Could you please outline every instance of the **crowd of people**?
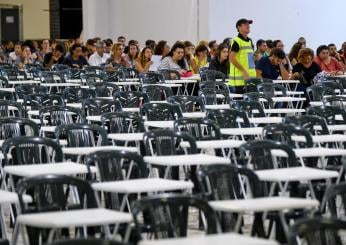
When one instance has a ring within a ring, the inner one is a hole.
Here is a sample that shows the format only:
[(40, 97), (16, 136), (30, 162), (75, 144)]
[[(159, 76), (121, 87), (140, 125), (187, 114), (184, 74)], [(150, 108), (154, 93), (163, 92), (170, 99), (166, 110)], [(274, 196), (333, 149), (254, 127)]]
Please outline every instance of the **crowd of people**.
[(199, 73), (200, 69), (204, 67), (221, 72), (229, 78), (229, 84), (235, 92), (241, 92), (245, 80), (253, 77), (273, 79), (297, 79), (301, 81), (300, 88), (304, 89), (312, 84), (313, 78), (322, 71), (332, 75), (344, 74), (346, 64), (346, 41), (339, 50), (335, 44), (322, 45), (317, 48), (316, 52), (309, 48), (305, 39), (301, 37), (293, 45), (288, 54), (284, 52), (284, 42), (280, 40), (269, 40), (259, 39), (255, 44), (249, 37), (251, 20), (241, 19), (236, 23), (236, 28), (239, 33), (235, 38), (225, 38), (223, 42), (201, 40), (196, 45), (188, 40), (176, 42), (170, 47), (167, 41), (161, 40), (157, 42), (153, 40), (147, 40), (142, 48), (137, 40), (127, 40), (125, 36), (119, 36), (114, 42), (111, 38), (103, 40), (98, 37), (83, 42), (80, 38), (72, 39), (62, 42), (54, 40), (29, 41), (19, 42), (7, 41), (2, 44), (1, 49), (0, 61), (12, 63), (21, 70), (27, 64), (41, 62), (45, 68), (50, 68), (55, 64), (64, 64), (74, 68), (82, 68), (86, 66), (103, 66), (107, 69), (114, 70), (123, 67), (131, 67), (137, 69), (139, 73), (167, 69), (176, 70), (184, 77)]

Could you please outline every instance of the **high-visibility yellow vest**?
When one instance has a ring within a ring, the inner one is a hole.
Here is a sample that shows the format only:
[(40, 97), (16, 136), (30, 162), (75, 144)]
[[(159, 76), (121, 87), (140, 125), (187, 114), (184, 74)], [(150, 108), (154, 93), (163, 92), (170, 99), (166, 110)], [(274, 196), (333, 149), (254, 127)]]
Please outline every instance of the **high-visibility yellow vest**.
[[(235, 37), (232, 41), (232, 45), (234, 41), (238, 43), (239, 47), (239, 51), (237, 53), (236, 57), (238, 61), (247, 71), (251, 79), (256, 77), (256, 73), (254, 59), (254, 52), (251, 41), (245, 41), (238, 37)], [(244, 86), (245, 82), (243, 77), (243, 73), (231, 63), (230, 66), (230, 79), (228, 85), (231, 86)]]

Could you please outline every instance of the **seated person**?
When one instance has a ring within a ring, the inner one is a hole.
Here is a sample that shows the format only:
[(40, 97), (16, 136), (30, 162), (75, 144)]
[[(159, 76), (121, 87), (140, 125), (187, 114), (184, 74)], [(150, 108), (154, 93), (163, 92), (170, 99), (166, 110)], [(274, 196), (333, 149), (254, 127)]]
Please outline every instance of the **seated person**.
[(100, 65), (105, 63), (110, 56), (105, 53), (104, 52), (104, 43), (102, 42), (98, 42), (95, 44), (96, 48), (96, 52), (92, 54), (89, 58), (89, 61), (88, 61), (91, 66), (100, 66)]
[(343, 61), (340, 54), (338, 53), (337, 48), (335, 44), (332, 43), (328, 45), (329, 53), (330, 56), (334, 58), (338, 61), (343, 64)]
[(228, 77), (229, 75), (230, 64), (229, 63), (229, 46), (223, 43), (219, 45), (217, 49), (216, 56), (210, 62), (209, 66), (209, 70), (214, 70), (219, 71), (223, 73)]
[(130, 65), (126, 59), (124, 58), (123, 53), (124, 47), (123, 49), (123, 44), (119, 42), (117, 42), (113, 44), (112, 49), (112, 54), (110, 58), (106, 61), (106, 65), (107, 69), (112, 70), (116, 70), (120, 68), (130, 68)]
[(151, 61), (152, 53), (152, 49), (149, 47), (145, 47), (141, 52), (135, 64), (136, 68), (139, 73), (148, 72), (150, 67), (153, 63), (153, 61)]
[(61, 44), (57, 44), (53, 50), (52, 52), (48, 53), (44, 56), (44, 60), (43, 63), (44, 67), (49, 68), (50, 68), (55, 64), (62, 64), (64, 60), (64, 48)]
[(314, 57), (314, 55), (313, 51), (309, 48), (303, 48), (299, 51), (298, 56), (298, 63), (293, 67), (291, 79), (295, 79), (300, 80), (297, 90), (306, 92), (306, 88), (312, 85), (313, 83), (313, 79), (316, 75), (322, 71), (320, 67), (317, 63), (313, 61)]
[(268, 55), (267, 51), (268, 47), (266, 41), (262, 39), (259, 39), (256, 43), (256, 48), (257, 48), (255, 52), (255, 63), (256, 63), (263, 57), (267, 57)]
[(168, 53), (166, 57), (163, 58), (158, 70), (167, 70), (165, 69), (172, 70), (176, 70), (182, 75), (183, 75), (188, 72), (187, 71), (188, 67), (186, 60), (184, 58), (185, 54), (184, 53), (184, 44), (180, 42), (176, 42), (172, 47), (170, 52)]
[(131, 66), (132, 67), (134, 67), (136, 63), (136, 61), (139, 55), (139, 50), (138, 46), (134, 43), (130, 43), (132, 44), (129, 44), (129, 47), (128, 52), (124, 57)]
[(192, 68), (194, 74), (198, 74), (200, 69), (201, 68), (206, 66), (208, 62), (208, 47), (202, 44), (196, 47), (195, 52), (194, 58), (191, 60), (191, 64)]
[(31, 47), (23, 45), (25, 46), (22, 46), (22, 51), (21, 55), (17, 57), (14, 63), (19, 69), (24, 69), (24, 66), (27, 64), (31, 64), (35, 62), (35, 60), (37, 57), (34, 53), (33, 55), (30, 48)]
[(326, 45), (322, 45), (318, 47), (316, 53), (318, 54), (317, 55), (314, 60), (320, 67), (322, 70), (330, 74), (335, 75), (339, 75), (343, 74), (344, 70), (344, 68), (339, 61), (329, 55), (329, 50), (327, 46)]
[(14, 47), (14, 51), (9, 53), (9, 60), (13, 62), (15, 62), (17, 58), (21, 56), (22, 52), (22, 44), (23, 43), (19, 42), (17, 43), (16, 43)]
[(80, 44), (74, 43), (76, 44), (73, 44), (70, 50), (70, 54), (64, 58), (63, 64), (67, 65), (73, 68), (78, 68), (80, 69), (84, 67), (89, 65), (86, 59), (83, 57), (82, 52), (82, 47)]
[(266, 78), (274, 80), (278, 79), (279, 75), (284, 80), (290, 79), (289, 78), (289, 74), (284, 65), (284, 61), (286, 56), (282, 49), (278, 48), (273, 48), (270, 53), (271, 54), (267, 57), (263, 57), (257, 62), (256, 67), (256, 73), (257, 77), (262, 78)]

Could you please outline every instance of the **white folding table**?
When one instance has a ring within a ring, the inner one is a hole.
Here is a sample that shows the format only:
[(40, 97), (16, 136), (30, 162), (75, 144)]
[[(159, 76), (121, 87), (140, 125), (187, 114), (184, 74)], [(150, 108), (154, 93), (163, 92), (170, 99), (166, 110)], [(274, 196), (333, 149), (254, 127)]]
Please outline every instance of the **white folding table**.
[[(3, 206), (6, 205), (12, 204), (16, 204), (19, 202), (18, 195), (16, 192), (11, 192), (3, 190), (0, 190), (0, 216), (1, 214), (0, 221), (2, 238), (3, 238), (7, 239), (8, 237), (7, 226), (5, 221), (5, 217), (3, 211)], [(24, 195), (23, 197), (23, 201), (27, 203), (28, 203), (32, 202), (32, 198), (28, 195)]]
[(242, 220), (242, 216), (248, 213), (265, 212), (277, 211), (279, 214), (282, 225), (283, 225), (286, 236), (288, 235), (288, 225), (286, 221), (283, 212), (296, 209), (317, 210), (319, 206), (319, 202), (316, 200), (301, 198), (277, 197), (264, 197), (262, 198), (253, 198), (233, 200), (224, 200), (210, 201), (209, 203), (212, 208), (217, 211), (236, 213), (240, 214), (237, 219), (235, 228), (234, 232), (239, 232), (241, 226)]
[(160, 128), (165, 128), (172, 129), (174, 126), (174, 121), (145, 121), (144, 123), (144, 127), (145, 127), (147, 131), (149, 127)]
[(193, 95), (195, 87), (198, 82), (197, 80), (183, 79), (179, 79), (181, 80), (165, 80), (165, 83), (172, 84), (179, 84), (183, 86), (183, 95), (189, 95), (188, 89), (188, 84), (193, 84), (192, 91), (191, 89), (191, 93), (190, 95)]
[(263, 127), (251, 127), (247, 128), (221, 128), (220, 130), (222, 135), (237, 136), (253, 135), (256, 136), (261, 137), (263, 132)]
[[(191, 190), (193, 187), (193, 183), (190, 181), (183, 181), (173, 180), (158, 178), (146, 178), (144, 179), (131, 179), (118, 181), (114, 181), (95, 183), (92, 186), (94, 190), (104, 192), (119, 193), (123, 193), (125, 194), (122, 200), (120, 207), (120, 211), (124, 211), (126, 203), (128, 203), (128, 194), (135, 194), (146, 193), (156, 193), (169, 191), (180, 190)], [(130, 205), (127, 206), (130, 207)]]
[[(102, 208), (95, 208), (91, 209), (72, 210), (64, 211), (45, 212), (28, 214), (22, 214), (18, 215), (13, 236), (13, 244), (16, 245), (18, 241), (18, 237), (20, 233), (25, 237), (24, 231), (26, 226), (51, 229), (49, 233), (47, 243), (52, 243), (55, 232), (59, 229), (74, 227), (101, 226), (103, 226), (107, 238), (114, 239), (110, 231), (109, 226), (114, 224), (118, 225), (122, 223), (131, 223), (133, 219), (131, 214)], [(129, 233), (129, 224), (127, 234), (125, 237), (125, 241)], [(27, 244), (26, 238), (23, 244)], [(116, 233), (117, 228), (115, 230)]]
[(291, 167), (289, 168), (279, 168), (263, 170), (256, 170), (255, 172), (261, 181), (272, 182), (269, 196), (273, 195), (277, 183), (278, 184), (283, 195), (286, 193), (289, 182), (300, 181), (298, 182), (304, 181), (308, 182), (312, 198), (316, 200), (316, 198), (311, 182), (313, 180), (323, 180), (321, 179), (329, 180), (333, 178), (337, 178), (339, 176), (338, 172), (334, 171), (318, 169), (307, 167)]
[(166, 167), (164, 178), (167, 178), (171, 167), (178, 166), (197, 166), (202, 165), (223, 164), (227, 164), (231, 163), (229, 158), (220, 157), (204, 154), (188, 154), (186, 155), (180, 155), (158, 156), (148, 156), (144, 157), (144, 161), (151, 165), (157, 165)]
[(184, 238), (175, 238), (155, 240), (143, 240), (139, 242), (139, 245), (228, 245), (232, 244), (239, 245), (279, 245), (279, 243), (275, 241), (252, 237), (244, 235), (233, 233), (223, 233), (219, 234), (200, 236), (192, 236)]

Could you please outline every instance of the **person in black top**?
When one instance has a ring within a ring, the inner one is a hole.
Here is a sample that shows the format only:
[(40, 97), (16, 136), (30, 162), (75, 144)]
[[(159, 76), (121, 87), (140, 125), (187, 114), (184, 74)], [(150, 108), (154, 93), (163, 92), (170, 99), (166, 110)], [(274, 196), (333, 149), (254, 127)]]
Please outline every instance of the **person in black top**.
[(301, 81), (300, 85), (304, 90), (313, 83), (313, 79), (316, 75), (322, 71), (320, 67), (317, 63), (313, 61), (313, 57), (314, 55), (312, 50), (308, 48), (304, 48), (299, 51), (298, 56), (298, 62), (293, 68), (293, 73), (291, 78), (294, 79), (298, 79)]
[(227, 78), (229, 75), (229, 70), (230, 66), (228, 57), (229, 55), (229, 49), (227, 44), (222, 43), (222, 44), (219, 45), (216, 52), (216, 57), (213, 58), (210, 62), (209, 66), (209, 70), (214, 70), (219, 71), (225, 74)]
[(81, 45), (77, 44), (73, 44), (70, 51), (70, 55), (69, 55), (64, 59), (63, 64), (67, 65), (73, 68), (83, 68), (84, 66), (88, 66), (88, 62), (87, 61), (82, 55), (82, 49)]
[(50, 68), (55, 64), (62, 64), (64, 60), (64, 48), (61, 44), (57, 44), (53, 51), (49, 53), (45, 54), (43, 63), (44, 67), (49, 68)]

